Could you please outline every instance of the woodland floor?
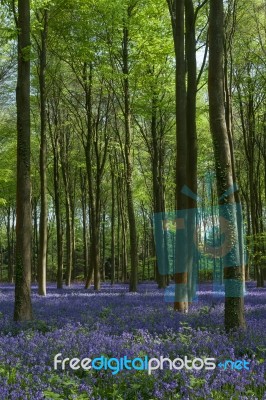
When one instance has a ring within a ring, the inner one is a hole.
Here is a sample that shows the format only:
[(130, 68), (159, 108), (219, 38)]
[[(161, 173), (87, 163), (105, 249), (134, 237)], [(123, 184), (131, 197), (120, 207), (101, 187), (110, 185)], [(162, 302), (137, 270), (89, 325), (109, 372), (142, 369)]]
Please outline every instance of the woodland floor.
[[(253, 282), (247, 284), (245, 303), (247, 331), (226, 335), (223, 328), (223, 295), (213, 296), (211, 284), (203, 284), (199, 286), (198, 301), (193, 304), (188, 315), (182, 315), (174, 311), (171, 304), (164, 302), (164, 291), (157, 289), (155, 284), (149, 283), (139, 284), (139, 293), (128, 293), (128, 286), (103, 284), (100, 292), (95, 293), (93, 289), (84, 290), (82, 285), (77, 284), (59, 291), (54, 284), (49, 284), (46, 298), (38, 296), (36, 285), (32, 291), (34, 321), (21, 324), (13, 322), (14, 285), (0, 284), (0, 400), (79, 399), (151, 400), (160, 399), (208, 399), (266, 399), (266, 289), (258, 289)], [(146, 370), (124, 370), (115, 374), (110, 370), (54, 370), (53, 360), (56, 353), (62, 353), (62, 357), (92, 358), (101, 356), (118, 358), (126, 356), (130, 359), (148, 357), (188, 358), (211, 357), (216, 359), (216, 365), (227, 360), (247, 360), (251, 369), (237, 370), (225, 369), (217, 367), (213, 370), (171, 370), (167, 369), (154, 371), (149, 375)]]

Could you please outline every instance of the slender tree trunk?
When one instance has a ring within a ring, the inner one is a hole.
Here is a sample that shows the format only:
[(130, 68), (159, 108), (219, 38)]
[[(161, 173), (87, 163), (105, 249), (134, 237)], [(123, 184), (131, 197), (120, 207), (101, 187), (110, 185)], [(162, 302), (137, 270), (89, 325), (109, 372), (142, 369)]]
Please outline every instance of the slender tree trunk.
[(11, 225), (11, 207), (10, 204), (7, 208), (7, 223), (6, 227), (7, 231), (7, 243), (8, 263), (8, 282), (9, 282), (13, 283), (14, 277), (13, 262), (12, 257), (13, 259), (12, 252), (13, 252), (12, 245)]
[(116, 198), (117, 210), (117, 263), (116, 261), (117, 269), (117, 283), (119, 280), (119, 274), (121, 274), (121, 281), (123, 282), (121, 262), (121, 257), (120, 255), (122, 246), (121, 243), (122, 234), (121, 233), (121, 217), (120, 202), (118, 192), (119, 194), (119, 184), (118, 186), (119, 179), (116, 180), (117, 194)]
[(11, 235), (11, 253), (12, 265), (13, 273), (15, 270), (15, 238), (16, 230), (15, 226), (16, 216), (16, 210), (14, 207), (12, 210), (12, 218)]
[(46, 274), (47, 252), (47, 220), (48, 216), (47, 193), (46, 195), (47, 187), (47, 178), (46, 174), (47, 166), (47, 151), (46, 128), (47, 124), (46, 101), (46, 80), (45, 76), (46, 70), (46, 52), (47, 42), (48, 20), (48, 12), (47, 9), (43, 11), (44, 24), (41, 33), (41, 42), (39, 58), (40, 66), (39, 80), (40, 92), (40, 110), (41, 130), (40, 153), (40, 181), (41, 203), (40, 219), (39, 238), (38, 270), (38, 294), (46, 296)]
[(60, 192), (60, 181), (59, 164), (59, 160), (58, 137), (56, 137), (55, 142), (53, 147), (54, 155), (54, 197), (55, 209), (56, 225), (57, 247), (57, 288), (62, 290), (63, 286), (63, 237), (62, 222), (61, 215)]
[(82, 211), (82, 223), (83, 243), (83, 251), (84, 275), (84, 279), (86, 279), (88, 271), (88, 244), (87, 223), (87, 191), (86, 178), (82, 173), (80, 170), (81, 193)]
[(105, 210), (103, 211), (102, 222), (102, 253), (101, 257), (102, 271), (102, 281), (105, 282), (105, 277), (106, 273), (105, 268), (105, 250), (106, 244), (105, 231), (105, 227), (106, 217)]
[(32, 199), (33, 217), (33, 224), (32, 253), (32, 279), (34, 282), (38, 282), (38, 262), (39, 246), (38, 239), (39, 235), (38, 234), (38, 198), (36, 197)]
[[(250, 214), (250, 210), (249, 197), (247, 193), (246, 192), (244, 196), (243, 194), (243, 198), (245, 199), (246, 209), (246, 214), (247, 228), (246, 235), (247, 233), (247, 238), (250, 238), (251, 234), (251, 227)], [(247, 250), (247, 261), (245, 271), (245, 279), (246, 281), (250, 280), (250, 269), (249, 250)], [(248, 245), (247, 247), (249, 247)]]
[(131, 126), (130, 91), (128, 74), (129, 76), (129, 33), (127, 25), (125, 23), (123, 30), (123, 63), (124, 85), (124, 112), (125, 134), (125, 150), (124, 148), (125, 155), (126, 177), (127, 205), (129, 227), (130, 245), (130, 256), (131, 266), (129, 290), (133, 292), (137, 291), (138, 275), (138, 253), (137, 232), (133, 199), (132, 178), (132, 172), (133, 168), (132, 161), (132, 152), (131, 148), (132, 142)]
[(156, 265), (156, 279), (158, 284), (158, 288), (166, 288), (166, 275), (168, 274), (166, 257), (167, 247), (167, 241), (164, 240), (164, 232), (162, 228), (162, 221), (164, 218), (165, 211), (164, 196), (163, 167), (162, 163), (163, 155), (161, 154), (163, 150), (161, 145), (162, 139), (159, 134), (158, 129), (157, 112), (158, 114), (158, 97), (156, 94), (156, 88), (153, 88), (153, 93), (151, 101), (151, 108), (152, 112), (151, 119), (152, 153), (152, 166), (153, 188), (153, 199), (155, 218), (154, 224), (155, 226), (155, 236), (157, 252)]
[(70, 286), (71, 282), (73, 264), (72, 266), (73, 258), (73, 246), (72, 248), (73, 240), (72, 223), (71, 216), (70, 195), (68, 191), (69, 189), (65, 187), (65, 199), (66, 205), (65, 203), (66, 217), (66, 254), (67, 258), (66, 263), (66, 271), (65, 282), (66, 286)]
[(197, 83), (196, 47), (195, 20), (195, 15), (193, 1), (191, 0), (185, 0), (185, 48), (187, 68), (187, 107), (186, 111), (187, 135), (187, 182), (189, 189), (193, 192), (194, 196), (188, 196), (187, 201), (187, 207), (189, 210), (187, 215), (188, 219), (187, 224), (187, 230), (188, 274), (188, 299), (191, 303), (196, 291), (196, 284), (198, 276), (196, 265), (194, 246), (194, 241), (193, 239), (196, 226), (197, 188), (197, 142), (196, 119), (196, 105)]
[(115, 279), (115, 178), (113, 168), (111, 171), (111, 186), (112, 184), (111, 191), (112, 202), (111, 209), (111, 283), (113, 286)]
[(20, 321), (32, 319), (31, 290), (31, 233), (32, 229), (31, 210), (31, 192), (30, 169), (30, 4), (29, 0), (18, 0), (18, 18), (17, 22), (18, 34), (18, 70), (16, 95), (17, 111), (17, 173), (16, 236), (15, 302), (14, 311), (14, 321)]
[(72, 241), (71, 245), (72, 249), (72, 263), (73, 275), (73, 279), (75, 279), (76, 275), (76, 243), (75, 224), (75, 200), (74, 196), (75, 190), (75, 183), (74, 185), (74, 189), (71, 198), (70, 202), (71, 214), (71, 223), (72, 237)]
[[(223, 195), (227, 190), (234, 185), (233, 174), (232, 157), (228, 135), (225, 115), (224, 100), (224, 77), (223, 62), (224, 38), (223, 0), (210, 0), (209, 45), (209, 75), (208, 80), (209, 100), (210, 126), (213, 140), (218, 193), (220, 205), (220, 219), (221, 227), (229, 237), (229, 242), (237, 247), (238, 233), (236, 215), (233, 208), (235, 201), (234, 194)], [(236, 328), (245, 328), (244, 309), (243, 285), (244, 277), (244, 266), (239, 264), (239, 259), (238, 248), (233, 254), (233, 249), (231, 249), (224, 259), (225, 299), (225, 325), (226, 331)], [(234, 255), (234, 265), (227, 265), (227, 262), (231, 260)]]
[[(236, 182), (236, 163), (234, 154), (233, 141), (233, 126), (232, 122), (233, 118), (232, 103), (231, 99), (232, 97), (232, 88), (233, 66), (233, 59), (232, 50), (234, 33), (236, 25), (236, 1), (232, 0), (228, 5), (227, 20), (225, 24), (224, 57), (224, 81), (225, 103), (225, 117), (226, 121), (229, 144), (230, 148), (232, 168), (233, 178), (234, 182)], [(244, 265), (245, 263), (244, 235), (240, 209), (237, 209), (237, 221), (241, 221), (238, 225), (239, 250), (240, 252), (240, 263)], [(235, 201), (240, 204), (241, 201), (240, 194), (238, 190), (236, 190), (235, 195)]]
[(123, 197), (124, 189), (123, 180), (119, 177), (118, 182), (117, 198), (118, 210), (118, 229), (121, 228), (121, 232), (118, 232), (118, 237), (121, 237), (121, 240), (119, 240), (119, 265), (121, 269), (121, 279), (123, 283), (127, 280), (127, 265), (128, 261), (127, 254), (127, 242), (126, 238), (127, 238), (126, 212), (124, 203), (124, 195)]
[(142, 280), (144, 281), (146, 276), (147, 256), (148, 244), (149, 240), (148, 239), (149, 225), (149, 220), (147, 219), (145, 206), (143, 202), (141, 205), (141, 206), (143, 222), (143, 232), (142, 251)]
[[(89, 288), (94, 275), (94, 290), (100, 290), (100, 229), (101, 219), (100, 214), (101, 208), (101, 204), (100, 200), (101, 196), (101, 192), (102, 164), (100, 168), (98, 157), (98, 142), (93, 141), (92, 107), (92, 84), (93, 80), (92, 69), (92, 63), (89, 67), (89, 72), (86, 62), (84, 65), (84, 72), (83, 76), (85, 97), (86, 106), (87, 126), (85, 152), (87, 173), (88, 177), (90, 228), (90, 264), (86, 281), (85, 288)], [(95, 146), (97, 154), (95, 154), (96, 158), (97, 170), (95, 175), (92, 164), (93, 154), (93, 146)]]
[(176, 253), (175, 262), (176, 264), (174, 278), (176, 289), (174, 308), (179, 311), (183, 312), (187, 312), (188, 308), (188, 293), (187, 289), (188, 281), (188, 274), (187, 231), (184, 223), (187, 206), (187, 196), (182, 193), (183, 186), (187, 184), (187, 165), (188, 161), (187, 154), (187, 124), (186, 115), (187, 111), (186, 82), (186, 68), (185, 57), (184, 36), (185, 32), (184, 19), (185, 4), (184, 0), (174, 0), (170, 8), (174, 39), (176, 66), (176, 141), (177, 145), (176, 156), (176, 208), (177, 212), (176, 227)]
[(70, 183), (70, 179), (69, 152), (69, 131), (61, 131), (60, 150), (60, 157), (62, 168), (62, 174), (65, 192), (65, 201), (66, 223), (66, 254), (67, 258), (66, 261), (66, 265), (65, 282), (66, 286), (70, 286), (71, 282), (73, 265), (73, 233), (71, 201), (72, 193), (72, 188)]
[(121, 242), (121, 246), (119, 246), (120, 251), (119, 256), (119, 261), (121, 269), (121, 279), (123, 283), (127, 280), (128, 276), (127, 275), (128, 266), (127, 247), (127, 223), (125, 205), (124, 197), (123, 195), (125, 188), (124, 189), (123, 179), (119, 178), (118, 183), (117, 197), (118, 211), (118, 227), (122, 226), (121, 227), (121, 241), (119, 241), (119, 243)]

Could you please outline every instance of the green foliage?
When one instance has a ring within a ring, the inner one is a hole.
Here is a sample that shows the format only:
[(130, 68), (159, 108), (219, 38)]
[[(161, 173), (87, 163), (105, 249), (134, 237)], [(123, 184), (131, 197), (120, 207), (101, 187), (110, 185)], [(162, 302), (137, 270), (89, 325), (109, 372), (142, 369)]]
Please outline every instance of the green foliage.
[(68, 376), (64, 376), (64, 378), (61, 377), (55, 374), (52, 374), (51, 378), (49, 379), (49, 383), (54, 386), (55, 384), (55, 386), (59, 384), (60, 386), (63, 390), (63, 394), (59, 394), (49, 390), (44, 391), (45, 398), (49, 399), (50, 400), (54, 399), (67, 400), (74, 399), (81, 400), (86, 399), (85, 394), (77, 394), (78, 390), (78, 387), (79, 383), (74, 379)]
[(17, 370), (15, 367), (12, 367), (8, 365), (0, 365), (0, 375), (6, 378), (7, 378), (8, 384), (13, 384), (16, 382)]

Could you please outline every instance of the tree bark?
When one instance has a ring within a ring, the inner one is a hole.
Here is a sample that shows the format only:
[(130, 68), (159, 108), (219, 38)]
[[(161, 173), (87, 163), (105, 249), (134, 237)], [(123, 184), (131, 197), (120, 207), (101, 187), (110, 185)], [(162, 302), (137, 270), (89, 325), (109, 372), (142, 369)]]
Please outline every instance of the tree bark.
[[(91, 283), (93, 274), (94, 274), (94, 290), (100, 290), (100, 232), (101, 220), (102, 198), (102, 189), (101, 187), (105, 163), (106, 164), (108, 140), (107, 127), (109, 112), (110, 95), (105, 100), (105, 102), (102, 102), (103, 91), (101, 87), (100, 92), (98, 110), (95, 116), (95, 121), (93, 121), (93, 106), (92, 99), (93, 77), (93, 69), (92, 62), (89, 66), (84, 62), (83, 71), (83, 87), (85, 96), (86, 118), (86, 131), (84, 143), (88, 180), (89, 198), (90, 232), (90, 265), (85, 285), (85, 289), (89, 287)], [(101, 107), (105, 105), (105, 122), (102, 126), (100, 123), (101, 116)], [(101, 132), (104, 137), (103, 140), (100, 140)]]
[(193, 236), (196, 227), (197, 187), (197, 140), (196, 117), (196, 105), (197, 83), (196, 45), (195, 22), (195, 14), (193, 2), (192, 0), (185, 0), (185, 47), (187, 70), (187, 106), (186, 110), (187, 148), (187, 184), (189, 189), (193, 192), (194, 196), (188, 196), (187, 201), (187, 207), (190, 211), (188, 212), (187, 231), (187, 240), (188, 264), (187, 268), (188, 272), (188, 299), (191, 303), (196, 291), (196, 282), (198, 278), (198, 273), (196, 265)]
[(187, 184), (187, 161), (188, 163), (187, 150), (188, 146), (187, 139), (187, 121), (186, 117), (187, 109), (186, 82), (185, 43), (184, 45), (185, 26), (184, 22), (185, 0), (167, 0), (171, 18), (174, 42), (176, 65), (176, 146), (176, 204), (177, 216), (176, 223), (177, 227), (176, 232), (176, 247), (175, 268), (174, 279), (176, 287), (175, 292), (175, 298), (174, 309), (181, 312), (187, 312), (188, 308), (188, 293), (187, 289), (188, 281), (188, 263), (187, 240), (187, 230), (181, 221), (184, 221), (187, 208), (187, 196), (182, 193), (183, 186)]
[(82, 223), (83, 243), (83, 257), (84, 269), (83, 267), (84, 275), (84, 280), (86, 279), (88, 271), (88, 263), (89, 265), (88, 258), (88, 244), (87, 223), (87, 193), (86, 176), (80, 171), (81, 192), (82, 214)]
[[(59, 143), (58, 120), (58, 104), (51, 104), (51, 113), (48, 107), (48, 115), (49, 131), (51, 139), (53, 152), (53, 175), (54, 197), (55, 214), (56, 222), (56, 231), (57, 253), (57, 288), (62, 290), (63, 286), (63, 233), (61, 211), (61, 196), (59, 164)], [(58, 95), (55, 93), (54, 97)], [(51, 126), (54, 125), (54, 127)]]
[(69, 178), (70, 180), (69, 173), (68, 156), (66, 148), (67, 144), (62, 142), (60, 146), (61, 150), (61, 154), (62, 172), (65, 191), (65, 200), (66, 222), (66, 256), (67, 254), (66, 267), (65, 282), (66, 286), (70, 286), (71, 282), (72, 272), (73, 264), (72, 266), (73, 258), (73, 238), (72, 223), (71, 200), (70, 201), (71, 192)]
[[(111, 197), (112, 201), (111, 210), (111, 284), (113, 285), (115, 281), (115, 200), (116, 202), (115, 195), (115, 175), (114, 170), (112, 164), (111, 166), (111, 180), (112, 184), (111, 191)], [(110, 156), (110, 160), (111, 162), (111, 158)]]
[(16, 96), (17, 110), (17, 183), (16, 228), (16, 250), (15, 293), (14, 321), (20, 321), (32, 319), (31, 290), (31, 233), (32, 229), (31, 212), (31, 192), (30, 169), (30, 4), (29, 0), (18, 0), (18, 68)]
[(40, 98), (40, 112), (41, 130), (40, 153), (40, 181), (41, 203), (39, 237), (38, 271), (38, 294), (46, 296), (46, 274), (47, 252), (47, 222), (48, 216), (47, 193), (46, 195), (47, 187), (47, 177), (46, 173), (47, 167), (47, 148), (46, 129), (47, 123), (46, 100), (46, 54), (47, 42), (48, 20), (48, 12), (46, 8), (43, 12), (43, 29), (41, 32), (41, 42), (39, 54), (40, 70), (39, 76)]
[[(94, 273), (94, 290), (100, 290), (100, 235), (100, 200), (98, 196), (100, 188), (95, 182), (92, 165), (93, 153), (93, 141), (92, 106), (92, 94), (93, 72), (92, 63), (88, 66), (85, 62), (83, 71), (84, 88), (87, 124), (85, 152), (87, 173), (88, 178), (89, 200), (90, 231), (90, 264), (86, 281), (85, 286), (86, 289), (90, 287), (93, 275)], [(96, 189), (98, 193), (94, 193)]]
[[(232, 206), (235, 202), (234, 194), (223, 195), (227, 190), (234, 186), (233, 175), (232, 157), (227, 129), (225, 112), (223, 54), (224, 50), (224, 31), (223, 8), (223, 0), (210, 0), (209, 37), (209, 73), (208, 80), (209, 102), (210, 125), (213, 141), (218, 194), (220, 207), (220, 217), (221, 229), (226, 221), (228, 227), (225, 231), (229, 238), (231, 244), (239, 247), (238, 238), (237, 220), (236, 215)], [(245, 328), (244, 309), (244, 298), (242, 293), (244, 277), (244, 266), (239, 264), (239, 257), (234, 253), (235, 265), (227, 265), (228, 257), (224, 257), (223, 270), (224, 268), (225, 290), (225, 327), (226, 331), (241, 327)], [(237, 281), (241, 290), (236, 290), (234, 285)], [(225, 211), (221, 214), (222, 206)], [(229, 253), (232, 253), (232, 248)]]
[(54, 157), (54, 193), (55, 211), (56, 221), (57, 243), (57, 288), (62, 290), (63, 286), (63, 238), (62, 219), (61, 215), (60, 192), (60, 184), (59, 163), (58, 144), (56, 144), (55, 152)]
[(32, 243), (32, 272), (31, 274), (33, 283), (34, 282), (38, 282), (38, 262), (39, 246), (39, 242), (38, 237), (39, 239), (38, 228), (38, 220), (39, 222), (38, 213), (38, 205), (39, 201), (37, 197), (32, 198), (32, 206), (33, 222)]
[[(131, 125), (130, 92), (128, 74), (129, 76), (129, 48), (128, 50), (129, 42), (129, 31), (126, 23), (124, 23), (123, 32), (123, 63), (124, 85), (124, 113), (125, 135), (125, 144), (124, 148), (126, 172), (126, 181), (127, 203), (128, 220), (129, 224), (130, 246), (130, 256), (131, 266), (129, 290), (132, 292), (137, 292), (138, 276), (138, 253), (137, 232), (133, 199), (132, 178), (132, 172), (133, 168), (132, 163), (132, 153), (131, 146), (132, 142)], [(130, 17), (130, 12), (128, 9), (128, 17)]]
[[(197, 188), (197, 145), (196, 122), (196, 96), (197, 88), (196, 55), (195, 20), (198, 12), (206, 2), (202, 3), (195, 12), (192, 0), (167, 0), (172, 25), (176, 63), (176, 139), (177, 145), (176, 158), (176, 262), (174, 278), (176, 286), (176, 297), (174, 307), (177, 311), (188, 312), (188, 303), (192, 301), (193, 296), (195, 292), (195, 284), (197, 271), (193, 270), (193, 265), (195, 264), (193, 247), (194, 249), (193, 238), (196, 224)], [(185, 186), (188, 190), (193, 193), (192, 197), (184, 192)]]
[(164, 218), (165, 210), (164, 191), (163, 170), (162, 137), (160, 137), (158, 130), (158, 123), (157, 119), (158, 109), (158, 97), (156, 93), (156, 88), (153, 88), (153, 92), (151, 102), (151, 134), (152, 138), (151, 142), (152, 146), (152, 152), (151, 156), (152, 160), (153, 193), (153, 199), (154, 213), (161, 217), (159, 218), (155, 217), (155, 229), (157, 253), (159, 255), (160, 253), (160, 260), (156, 259), (156, 279), (158, 284), (158, 288), (166, 288), (166, 276), (168, 273), (166, 254), (167, 254), (167, 240), (165, 240), (165, 233), (162, 229), (162, 221)]
[(7, 222), (6, 226), (7, 238), (7, 243), (8, 263), (8, 282), (9, 282), (13, 283), (14, 277), (13, 258), (13, 251), (12, 240), (11, 221), (11, 207), (12, 206), (8, 205), (7, 210)]

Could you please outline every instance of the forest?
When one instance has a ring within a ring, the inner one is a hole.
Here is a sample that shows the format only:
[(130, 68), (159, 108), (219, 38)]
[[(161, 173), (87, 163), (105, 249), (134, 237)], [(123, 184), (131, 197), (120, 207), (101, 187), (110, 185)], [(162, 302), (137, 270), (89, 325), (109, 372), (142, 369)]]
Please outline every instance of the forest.
[[(266, 294), (264, 285), (266, 270), (266, 0), (119, 0), (2, 0), (0, 4), (0, 369), (0, 399), (96, 399), (138, 400), (169, 399), (266, 399)], [(94, 360), (98, 360), (93, 369), (76, 365), (73, 360)], [(123, 366), (122, 357), (132, 358), (132, 367)], [(205, 367), (208, 359), (215, 361), (215, 369)], [(70, 362), (66, 367), (61, 360), (67, 357)], [(192, 367), (187, 366), (187, 358), (192, 359)]]

